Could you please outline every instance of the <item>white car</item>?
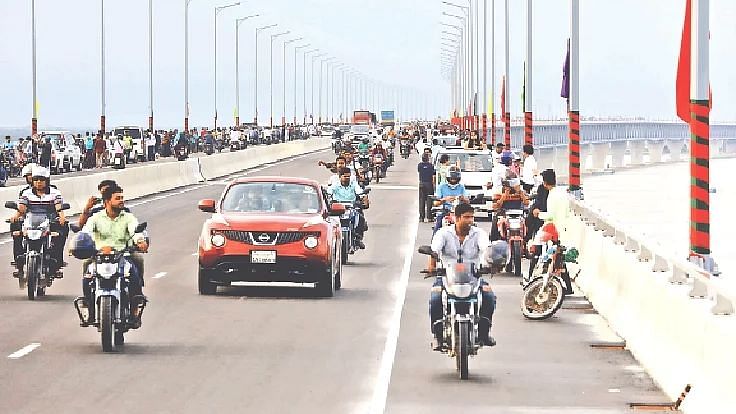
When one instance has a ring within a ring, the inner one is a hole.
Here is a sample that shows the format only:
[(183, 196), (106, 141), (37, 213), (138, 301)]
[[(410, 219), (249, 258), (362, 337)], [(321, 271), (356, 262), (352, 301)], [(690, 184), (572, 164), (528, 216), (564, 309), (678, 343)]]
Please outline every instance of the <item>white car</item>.
[(320, 131), (319, 135), (322, 137), (326, 137), (331, 138), (333, 134), (334, 130), (334, 127), (330, 125), (322, 125)]
[(132, 147), (128, 162), (133, 162), (144, 161), (146, 157), (144, 149), (144, 128), (133, 126), (121, 126), (113, 129), (111, 134), (115, 137), (129, 135), (132, 137)]
[[(440, 151), (436, 158), (435, 169), (439, 168), (439, 160), (443, 154), (449, 155), (449, 166), (459, 166), (462, 176), (461, 181), (471, 198), (471, 202), (479, 213), (490, 217), (491, 209), (490, 193), (491, 193), (493, 175), (492, 171), (493, 167), (493, 158), (490, 150), (467, 150), (460, 148), (446, 149)], [(484, 193), (486, 201), (481, 204), (472, 203), (472, 199), (479, 195)]]
[(73, 135), (67, 131), (46, 131), (41, 132), (42, 140), (49, 139), (52, 146), (50, 171), (54, 174), (59, 174), (72, 171), (73, 168), (81, 172), (83, 160), (83, 156), (80, 148), (76, 143)]

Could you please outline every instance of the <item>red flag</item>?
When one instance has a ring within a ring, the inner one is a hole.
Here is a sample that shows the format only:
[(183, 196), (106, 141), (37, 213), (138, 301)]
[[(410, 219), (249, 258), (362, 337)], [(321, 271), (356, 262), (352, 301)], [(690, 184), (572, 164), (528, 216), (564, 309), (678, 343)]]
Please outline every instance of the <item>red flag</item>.
[(506, 113), (506, 102), (505, 89), (506, 91), (505, 84), (505, 74), (502, 78), (501, 93), (501, 113), (504, 114)]
[(683, 26), (680, 50), (678, 61), (676, 84), (676, 108), (677, 116), (685, 122), (689, 123), (691, 119), (690, 114), (690, 89), (691, 67), (691, 0), (686, 0), (686, 5), (685, 18)]

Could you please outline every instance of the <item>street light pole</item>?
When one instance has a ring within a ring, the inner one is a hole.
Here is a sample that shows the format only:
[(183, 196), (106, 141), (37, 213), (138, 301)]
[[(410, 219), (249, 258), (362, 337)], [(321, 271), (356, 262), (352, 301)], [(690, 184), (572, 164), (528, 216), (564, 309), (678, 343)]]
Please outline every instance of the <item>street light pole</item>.
[(270, 87), (269, 91), (270, 99), (270, 127), (273, 128), (273, 43), (275, 39), (282, 36), (290, 33), (290, 31), (287, 31), (271, 35), (270, 50), (270, 74), (269, 78), (270, 82)]
[(235, 21), (236, 34), (235, 37), (235, 68), (236, 88), (235, 92), (236, 96), (235, 117), (235, 126), (238, 127), (240, 126), (239, 110), (239, 88), (240, 84), (239, 67), (239, 27), (242, 22), (260, 15), (256, 14), (241, 18), (237, 18)]
[[(282, 64), (283, 70), (283, 86), (282, 90), (283, 94), (283, 101), (282, 124), (285, 128), (286, 124), (286, 66), (286, 51), (287, 45), (304, 39), (300, 37), (301, 38), (293, 39), (284, 42), (283, 47), (283, 60)], [(295, 54), (295, 84), (296, 82), (296, 52)]]
[(303, 125), (306, 125), (307, 114), (306, 107), (306, 101), (307, 103), (306, 94), (306, 68), (307, 55), (319, 51), (317, 48), (304, 52), (303, 57), (303, 92), (302, 96), (303, 106)]
[(189, 114), (188, 87), (188, 78), (189, 80), (188, 71), (188, 12), (189, 4), (192, 0), (184, 0), (185, 4), (185, 20), (184, 29), (185, 33), (184, 38), (185, 48), (184, 46), (185, 62), (184, 68), (185, 76), (185, 89), (184, 93), (185, 97), (184, 126), (184, 133), (188, 132), (189, 128), (188, 122)]
[(240, 2), (236, 2), (228, 5), (216, 7), (214, 9), (214, 48), (213, 52), (214, 70), (214, 127), (213, 131), (217, 129), (217, 121), (218, 117), (217, 104), (217, 16), (221, 10), (231, 7), (236, 6), (240, 4)]
[(509, 21), (509, 0), (505, 0), (505, 83), (504, 88), (505, 102), (504, 125), (504, 143), (507, 148), (511, 149), (511, 138), (510, 99), (511, 101), (510, 90), (509, 47), (510, 43), (509, 36), (510, 32)]
[(257, 128), (258, 122), (258, 34), (262, 31), (277, 26), (277, 24), (272, 24), (262, 27), (256, 28), (255, 35), (255, 65), (254, 72), (255, 76), (254, 99), (254, 123)]
[(319, 95), (318, 108), (318, 125), (322, 123), (322, 82), (323, 64), (324, 64), (334, 59), (335, 58), (329, 57), (331, 58), (321, 59), (320, 62), (319, 85), (319, 92), (318, 97)]
[(33, 107), (32, 111), (31, 134), (34, 137), (37, 133), (37, 119), (38, 115), (37, 108), (37, 88), (36, 57), (36, 29), (35, 6), (35, 0), (31, 0), (32, 28), (32, 103)]
[(532, 92), (533, 52), (532, 54), (533, 40), (533, 28), (532, 0), (527, 0), (527, 26), (525, 78), (524, 99), (525, 125), (525, 135), (524, 144), (533, 144), (533, 125)]
[(314, 124), (314, 79), (315, 81), (314, 72), (314, 67), (316, 59), (321, 58), (319, 57), (325, 56), (325, 52), (312, 57), (311, 68), (311, 94), (310, 99), (311, 97), (310, 116), (310, 124)]
[(104, 0), (101, 0), (101, 106), (100, 129), (102, 134), (104, 134), (106, 130), (105, 127), (105, 45), (104, 22)]
[(149, 0), (149, 11), (148, 15), (149, 19), (149, 107), (150, 111), (149, 120), (149, 129), (152, 135), (154, 132), (154, 119), (153, 96), (153, 6), (152, 4), (153, 0)]
[(297, 59), (298, 51), (302, 49), (306, 48), (310, 46), (310, 44), (305, 44), (307, 45), (298, 46), (294, 48), (294, 91), (293, 100), (294, 104), (293, 107), (293, 111), (294, 125), (297, 126), (297, 89), (298, 85), (297, 81), (298, 67)]

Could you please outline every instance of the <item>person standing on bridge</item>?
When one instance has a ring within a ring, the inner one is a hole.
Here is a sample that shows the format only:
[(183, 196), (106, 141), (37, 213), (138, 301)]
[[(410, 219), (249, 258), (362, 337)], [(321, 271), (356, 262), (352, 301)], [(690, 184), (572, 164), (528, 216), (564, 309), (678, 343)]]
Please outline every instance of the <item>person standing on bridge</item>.
[(521, 179), (523, 188), (526, 193), (530, 193), (538, 181), (539, 176), (538, 165), (534, 155), (534, 147), (530, 144), (525, 144), (523, 147), (523, 164), (521, 174)]
[(428, 154), (422, 154), (422, 160), (418, 165), (417, 169), (419, 177), (419, 222), (429, 222), (432, 217), (432, 202), (429, 197), (434, 194), (436, 174), (434, 167), (430, 162), (430, 158)]
[(106, 142), (103, 136), (104, 134), (101, 130), (100, 132), (95, 140), (94, 144), (94, 148), (96, 160), (96, 168), (103, 168), (104, 155), (106, 150)]

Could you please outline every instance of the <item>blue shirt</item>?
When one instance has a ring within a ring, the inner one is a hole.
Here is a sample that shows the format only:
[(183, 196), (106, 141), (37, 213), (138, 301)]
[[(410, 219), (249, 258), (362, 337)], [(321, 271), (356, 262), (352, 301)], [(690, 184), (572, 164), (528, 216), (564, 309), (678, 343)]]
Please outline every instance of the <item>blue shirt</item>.
[[(467, 193), (463, 184), (457, 184), (454, 189), (450, 187), (450, 185), (445, 182), (438, 186), (434, 195), (438, 198), (442, 198), (450, 196), (463, 196), (468, 197), (468, 193)], [(445, 207), (450, 208), (452, 207), (452, 203), (444, 203)]]
[(417, 167), (417, 170), (419, 174), (419, 183), (432, 183), (435, 174), (435, 170), (432, 164), (428, 162), (420, 162)]
[(358, 195), (362, 194), (362, 190), (355, 186), (355, 182), (351, 181), (348, 186), (344, 186), (340, 184), (335, 186), (329, 186), (328, 191), (334, 201), (339, 202), (355, 202)]

